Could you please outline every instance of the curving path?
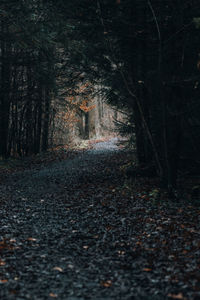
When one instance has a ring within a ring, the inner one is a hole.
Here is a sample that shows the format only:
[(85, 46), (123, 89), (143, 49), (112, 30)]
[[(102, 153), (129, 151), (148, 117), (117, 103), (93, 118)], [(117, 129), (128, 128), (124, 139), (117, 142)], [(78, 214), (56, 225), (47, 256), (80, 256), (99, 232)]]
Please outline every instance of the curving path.
[(71, 300), (161, 300), (167, 299), (196, 300), (200, 299), (199, 278), (199, 249), (200, 241), (199, 212), (198, 208), (192, 208), (183, 203), (182, 208), (179, 203), (170, 207), (152, 205), (151, 199), (145, 199), (149, 194), (145, 192), (146, 186), (152, 188), (151, 182), (142, 179), (132, 182), (134, 188), (131, 192), (125, 188), (123, 174), (120, 168), (125, 162), (129, 162), (132, 154), (127, 151), (118, 149), (116, 138), (109, 141), (96, 144), (93, 149), (80, 154), (73, 159), (69, 159), (28, 170), (11, 174), (4, 183), (0, 185), (0, 300), (43, 300), (48, 299)]

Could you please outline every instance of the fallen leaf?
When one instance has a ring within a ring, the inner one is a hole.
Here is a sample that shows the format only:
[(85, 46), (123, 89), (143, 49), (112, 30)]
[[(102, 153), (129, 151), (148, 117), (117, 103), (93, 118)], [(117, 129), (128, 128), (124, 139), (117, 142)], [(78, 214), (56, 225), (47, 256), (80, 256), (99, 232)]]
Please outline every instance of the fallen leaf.
[(112, 285), (112, 281), (110, 280), (106, 280), (108, 281), (101, 281), (101, 286), (105, 287), (108, 288), (106, 287), (111, 287)]
[(177, 294), (169, 294), (166, 296), (173, 298), (173, 299), (177, 299), (186, 300), (186, 298), (182, 295), (184, 294), (181, 293)]
[(26, 240), (30, 241), (36, 241), (37, 239), (31, 237)]
[(143, 268), (143, 271), (148, 272), (152, 271), (152, 269), (150, 268)]
[(68, 266), (67, 267), (71, 269), (74, 269), (74, 266), (72, 264), (68, 264)]
[(142, 242), (141, 241), (137, 241), (136, 244), (137, 245), (142, 245)]
[(57, 294), (51, 293), (48, 295), (53, 298), (57, 298), (59, 296)]
[(125, 254), (125, 251), (123, 251), (119, 250), (118, 252), (118, 256), (119, 254), (120, 256)]
[(3, 283), (7, 283), (9, 281), (6, 279), (1, 279), (0, 282)]
[(6, 262), (2, 260), (0, 260), (0, 266), (2, 266), (6, 265)]
[(16, 243), (16, 240), (14, 239), (10, 239), (11, 244), (12, 243)]
[(60, 272), (63, 272), (63, 269), (59, 267), (54, 267), (53, 270), (56, 270)]

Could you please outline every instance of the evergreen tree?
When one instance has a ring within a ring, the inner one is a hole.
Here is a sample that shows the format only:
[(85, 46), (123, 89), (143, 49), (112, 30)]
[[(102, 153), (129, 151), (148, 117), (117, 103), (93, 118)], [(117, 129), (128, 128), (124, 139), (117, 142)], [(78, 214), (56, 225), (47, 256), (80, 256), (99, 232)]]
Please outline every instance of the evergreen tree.
[[(76, 1), (76, 5), (70, 13), (76, 25), (76, 35), (79, 39), (81, 52), (79, 62), (81, 68), (85, 70), (87, 77), (97, 83), (100, 81), (104, 92), (109, 102), (121, 108), (129, 111), (131, 126), (134, 130), (136, 139), (138, 163), (147, 165), (152, 159), (162, 183), (168, 190), (172, 190), (176, 185), (180, 157), (185, 156), (188, 151), (198, 158), (198, 144), (192, 134), (191, 128), (195, 126), (195, 136), (199, 136), (199, 124), (195, 116), (197, 110), (199, 113), (199, 75), (197, 67), (199, 34), (194, 21), (199, 16), (200, 8), (198, 1), (157, 1), (153, 0), (149, 1), (130, 0), (124, 1), (97, 0), (97, 1), (83, 0), (85, 1)], [(65, 14), (66, 5), (61, 1), (61, 5)]]

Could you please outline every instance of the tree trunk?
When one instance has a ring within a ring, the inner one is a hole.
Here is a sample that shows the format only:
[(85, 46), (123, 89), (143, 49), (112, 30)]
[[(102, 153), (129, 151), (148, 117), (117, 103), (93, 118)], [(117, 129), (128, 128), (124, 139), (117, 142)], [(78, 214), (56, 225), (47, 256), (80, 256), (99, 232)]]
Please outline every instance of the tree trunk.
[(44, 89), (44, 117), (43, 122), (42, 139), (42, 151), (47, 151), (48, 147), (49, 128), (50, 110), (50, 90), (49, 92), (48, 87), (47, 87), (45, 88)]
[[(1, 43), (0, 55), (1, 53), (1, 73), (0, 102), (0, 153), (3, 157), (7, 157), (9, 155), (8, 150), (8, 141), (9, 125), (10, 103), (10, 95), (9, 95), (11, 87), (10, 84), (10, 61), (9, 63), (11, 52), (10, 46), (7, 42), (3, 41)], [(7, 31), (7, 30), (3, 22), (1, 24), (1, 33), (5, 35)]]

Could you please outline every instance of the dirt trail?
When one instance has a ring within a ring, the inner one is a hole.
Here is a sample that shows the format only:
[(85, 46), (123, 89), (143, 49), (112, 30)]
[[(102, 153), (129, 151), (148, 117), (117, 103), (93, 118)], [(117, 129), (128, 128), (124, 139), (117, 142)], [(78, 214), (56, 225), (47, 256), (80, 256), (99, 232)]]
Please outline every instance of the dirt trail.
[(112, 299), (102, 291), (101, 281), (107, 279), (109, 271), (101, 272), (101, 264), (107, 264), (107, 258), (103, 256), (99, 238), (104, 236), (105, 232), (102, 213), (98, 215), (98, 205), (102, 209), (101, 202), (103, 194), (101, 184), (106, 181), (111, 183), (116, 176), (115, 169), (111, 170), (107, 164), (114, 154), (118, 152), (117, 139), (112, 140), (95, 145), (94, 149), (86, 151), (73, 159), (54, 163), (41, 169), (27, 170), (10, 175), (1, 188), (1, 197), (2, 201), (0, 215), (0, 299), (49, 299), (55, 297), (59, 299)]
[(53, 163), (41, 169), (35, 169), (28, 170), (21, 172), (17, 172), (11, 176), (9, 178), (4, 184), (7, 186), (8, 190), (10, 189), (14, 192), (15, 196), (25, 198), (23, 197), (35, 198), (39, 198), (43, 197), (47, 194), (52, 193), (60, 193), (63, 185), (67, 190), (67, 187), (72, 188), (72, 186), (83, 181), (85, 177), (86, 178), (90, 177), (93, 179), (96, 172), (99, 172), (99, 168), (104, 158), (108, 159), (107, 158), (115, 152), (119, 150), (117, 146), (117, 138), (114, 138), (108, 141), (97, 143), (92, 149), (87, 151), (72, 159), (62, 161)]
[(199, 249), (200, 241), (199, 208), (185, 205), (153, 205), (148, 195), (153, 183), (145, 179), (135, 181), (133, 190), (126, 189), (121, 166), (130, 161), (132, 154), (117, 147), (117, 138), (109, 141), (99, 143), (91, 150), (82, 153), (74, 158), (55, 162), (39, 167), (10, 174), (0, 187), (0, 300), (20, 300), (24, 299), (37, 300), (53, 299), (66, 300), (160, 300), (169, 299), (196, 300), (200, 299), (199, 278)]

